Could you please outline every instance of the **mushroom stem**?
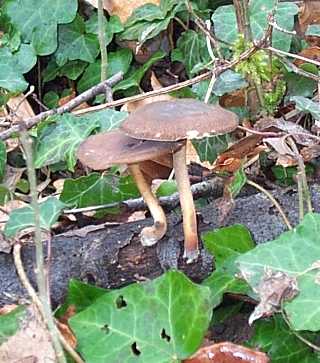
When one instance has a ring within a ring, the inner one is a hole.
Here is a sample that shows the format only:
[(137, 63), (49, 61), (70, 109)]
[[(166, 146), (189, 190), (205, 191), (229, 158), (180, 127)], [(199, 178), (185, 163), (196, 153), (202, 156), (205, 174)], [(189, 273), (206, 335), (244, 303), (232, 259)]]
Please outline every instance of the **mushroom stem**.
[(191, 263), (192, 261), (196, 259), (199, 253), (198, 246), (197, 221), (193, 198), (186, 163), (186, 143), (179, 150), (174, 153), (173, 158), (173, 164), (175, 172), (175, 177), (177, 184), (179, 192), (180, 202), (182, 213), (183, 218), (184, 242), (184, 256), (187, 260), (187, 263)]
[(152, 192), (150, 185), (146, 181), (137, 163), (128, 165), (128, 168), (137, 185), (138, 188), (144, 200), (147, 205), (154, 220), (153, 226), (146, 227), (142, 230), (140, 234), (141, 242), (143, 246), (152, 246), (166, 234), (167, 228), (166, 216), (164, 212), (157, 199)]

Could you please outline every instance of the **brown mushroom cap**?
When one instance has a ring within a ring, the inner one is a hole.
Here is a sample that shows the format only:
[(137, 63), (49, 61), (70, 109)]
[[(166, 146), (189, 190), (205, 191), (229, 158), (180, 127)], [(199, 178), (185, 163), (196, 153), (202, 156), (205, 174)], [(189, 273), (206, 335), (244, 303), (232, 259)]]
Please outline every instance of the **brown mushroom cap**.
[(104, 170), (115, 164), (130, 164), (152, 159), (174, 151), (181, 146), (179, 143), (151, 141), (138, 140), (130, 137), (117, 130), (94, 135), (85, 140), (80, 146), (77, 153), (79, 160), (85, 165), (95, 170)]
[(178, 99), (167, 101), (160, 101), (145, 105), (129, 115), (127, 119), (123, 122), (120, 128), (123, 132), (132, 137), (139, 139), (159, 141), (176, 141), (184, 139), (202, 138), (207, 136), (224, 134), (232, 131), (238, 126), (238, 118), (236, 114), (219, 106), (213, 106), (197, 100), (191, 99)]

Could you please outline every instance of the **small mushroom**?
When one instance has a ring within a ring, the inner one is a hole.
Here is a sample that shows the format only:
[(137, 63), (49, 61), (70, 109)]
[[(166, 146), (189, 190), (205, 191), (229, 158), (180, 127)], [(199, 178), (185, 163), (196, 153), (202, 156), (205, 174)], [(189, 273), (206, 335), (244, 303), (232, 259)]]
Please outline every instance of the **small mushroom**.
[(155, 159), (164, 155), (169, 154), (181, 146), (180, 144), (169, 142), (162, 142), (139, 140), (129, 137), (117, 130), (91, 136), (82, 143), (79, 148), (77, 154), (80, 161), (85, 165), (95, 170), (104, 170), (115, 164), (127, 164), (130, 172), (135, 181), (140, 192), (147, 205), (154, 220), (154, 226), (146, 227), (142, 230), (140, 235), (142, 245), (147, 246), (153, 245), (165, 235), (167, 228), (166, 216), (157, 199), (152, 192), (150, 186), (146, 181), (142, 172), (139, 167), (139, 163), (147, 160)]
[(180, 201), (183, 218), (183, 225), (185, 241), (184, 244), (184, 256), (187, 260), (187, 262), (191, 262), (197, 258), (199, 252), (198, 247), (198, 239), (196, 213), (192, 196), (186, 163), (186, 139), (202, 138), (209, 136), (225, 134), (234, 130), (238, 124), (238, 118), (236, 114), (221, 107), (209, 105), (197, 100), (189, 99), (177, 99), (175, 100), (155, 102), (144, 106), (131, 113), (127, 119), (122, 123), (120, 129), (129, 136), (137, 139), (168, 142), (175, 142), (184, 140), (183, 146), (176, 151), (173, 156), (173, 163), (175, 171), (175, 175), (180, 195)]

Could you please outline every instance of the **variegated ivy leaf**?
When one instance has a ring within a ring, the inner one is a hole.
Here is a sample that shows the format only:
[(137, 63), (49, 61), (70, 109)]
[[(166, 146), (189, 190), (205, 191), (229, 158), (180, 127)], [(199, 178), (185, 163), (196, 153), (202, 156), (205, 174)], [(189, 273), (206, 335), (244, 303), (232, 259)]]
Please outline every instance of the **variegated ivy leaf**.
[[(35, 224), (34, 210), (30, 204), (29, 206), (21, 208), (15, 209), (10, 213), (9, 219), (5, 226), (4, 233), (8, 238), (13, 237), (17, 233), (27, 228), (33, 227)], [(58, 219), (63, 209), (66, 205), (57, 199), (58, 198), (51, 197), (47, 199), (47, 200), (40, 204), (40, 225), (42, 229), (49, 231), (51, 227)]]
[(297, 109), (306, 113), (310, 113), (315, 119), (320, 120), (320, 106), (318, 102), (315, 102), (305, 97), (299, 96), (295, 96), (290, 98), (291, 101), (295, 102), (296, 106)]

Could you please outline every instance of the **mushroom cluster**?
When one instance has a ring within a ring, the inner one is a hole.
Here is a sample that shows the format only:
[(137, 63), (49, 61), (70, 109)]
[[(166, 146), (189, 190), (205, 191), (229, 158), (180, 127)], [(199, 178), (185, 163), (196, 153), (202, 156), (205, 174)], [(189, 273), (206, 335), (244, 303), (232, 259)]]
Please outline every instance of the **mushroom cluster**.
[(131, 113), (121, 125), (120, 130), (92, 136), (82, 143), (78, 152), (78, 157), (82, 163), (96, 170), (103, 170), (114, 164), (128, 164), (129, 170), (136, 182), (139, 190), (147, 205), (154, 220), (153, 226), (144, 228), (141, 233), (141, 241), (143, 245), (150, 246), (162, 238), (166, 232), (167, 227), (165, 214), (151, 190), (150, 186), (146, 181), (139, 167), (140, 162), (153, 159), (161, 156), (171, 154), (173, 158), (173, 164), (178, 190), (180, 194), (180, 203), (183, 217), (184, 243), (184, 258), (190, 263), (198, 257), (198, 239), (196, 215), (186, 163), (186, 140), (229, 133), (238, 126), (238, 115), (219, 106), (208, 105), (200, 101), (189, 99), (178, 99), (168, 101), (161, 101), (148, 104)]

